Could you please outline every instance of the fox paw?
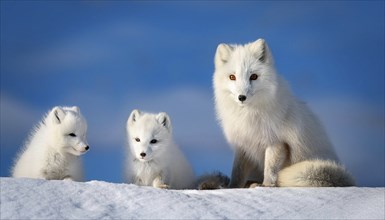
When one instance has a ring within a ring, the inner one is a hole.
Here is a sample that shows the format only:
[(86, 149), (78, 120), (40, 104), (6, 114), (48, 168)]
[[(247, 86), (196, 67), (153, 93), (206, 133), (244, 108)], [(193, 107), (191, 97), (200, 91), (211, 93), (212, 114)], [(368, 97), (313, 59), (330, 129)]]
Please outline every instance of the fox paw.
[(253, 180), (248, 180), (245, 185), (244, 188), (254, 188), (262, 186), (261, 183), (259, 183)]
[(275, 187), (277, 186), (277, 182), (276, 178), (266, 178), (265, 176), (264, 182), (263, 180), (262, 186), (267, 187)]
[(170, 186), (166, 184), (163, 184), (159, 185), (155, 188), (165, 189), (169, 189), (170, 187)]
[(273, 183), (264, 183), (260, 186), (267, 187), (276, 187), (277, 185)]
[(62, 179), (65, 181), (74, 181), (72, 177), (71, 176), (67, 176)]
[(252, 183), (247, 187), (250, 188), (255, 188), (263, 186), (262, 184), (258, 183)]

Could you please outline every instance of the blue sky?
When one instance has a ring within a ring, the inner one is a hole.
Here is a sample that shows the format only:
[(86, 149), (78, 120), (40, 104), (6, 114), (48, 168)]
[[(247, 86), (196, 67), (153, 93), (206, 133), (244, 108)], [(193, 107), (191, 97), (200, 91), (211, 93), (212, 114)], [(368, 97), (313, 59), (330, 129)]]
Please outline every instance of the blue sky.
[(1, 1), (1, 147), (1, 176), (8, 176), (12, 161), (33, 127), (49, 109), (56, 105), (78, 105), (89, 123), (88, 138), (91, 149), (83, 158), (87, 180), (101, 180), (113, 182), (123, 182), (122, 175), (125, 144), (125, 121), (134, 108), (152, 112), (166, 111), (171, 116), (175, 139), (187, 156), (197, 174), (218, 170), (230, 175), (233, 155), (215, 118), (212, 87), (213, 59), (218, 43), (246, 43), (261, 38), (265, 38), (273, 52), (278, 70), (289, 82), (296, 96), (309, 104), (323, 122), (341, 160), (352, 173), (360, 186), (384, 186), (384, 1), (340, 1), (336, 2), (274, 1), (233, 1), (188, 2), (120, 1), (107, 2), (101, 1), (66, 2), (62, 1)]

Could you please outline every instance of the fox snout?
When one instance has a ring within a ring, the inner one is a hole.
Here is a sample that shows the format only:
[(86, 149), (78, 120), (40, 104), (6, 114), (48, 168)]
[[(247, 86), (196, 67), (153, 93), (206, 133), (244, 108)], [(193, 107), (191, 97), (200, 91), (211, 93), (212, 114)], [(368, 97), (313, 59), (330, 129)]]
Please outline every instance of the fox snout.
[(83, 146), (82, 146), (77, 149), (82, 153), (88, 152), (87, 151), (91, 148), (87, 145)]
[(138, 159), (143, 162), (145, 162), (149, 161), (153, 159), (153, 154), (152, 156), (151, 152), (145, 151), (139, 151), (137, 155), (137, 159)]
[(248, 98), (244, 95), (239, 95), (238, 98), (239, 101), (243, 102)]
[(74, 155), (79, 156), (87, 152), (90, 148), (88, 145), (84, 144), (85, 145), (80, 145), (70, 146), (66, 147), (66, 150), (70, 153)]

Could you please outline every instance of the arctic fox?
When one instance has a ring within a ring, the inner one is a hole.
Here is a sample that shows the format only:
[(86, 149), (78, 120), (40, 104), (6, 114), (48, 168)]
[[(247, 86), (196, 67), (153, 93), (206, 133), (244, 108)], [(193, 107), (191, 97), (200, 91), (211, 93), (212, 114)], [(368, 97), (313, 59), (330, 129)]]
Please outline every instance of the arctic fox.
[(272, 54), (264, 39), (259, 39), (254, 42), (244, 45), (237, 45), (219, 44), (215, 56), (215, 71), (213, 77), (213, 84), (217, 117), (223, 129), (226, 139), (235, 150), (235, 154), (229, 187), (244, 187), (247, 180), (253, 178), (264, 186), (350, 186), (354, 184), (352, 177), (338, 163), (338, 159), (326, 134), (318, 119), (305, 104), (299, 101), (293, 96), (287, 83), (275, 70)]
[(78, 107), (57, 107), (53, 108), (35, 128), (26, 144), (24, 148), (20, 153), (12, 170), (12, 177), (18, 177), (39, 178), (51, 180), (61, 180), (65, 179), (77, 181), (83, 181), (83, 176), (82, 165), (79, 156), (89, 150), (86, 138), (87, 124)]
[(151, 186), (158, 188), (185, 189), (194, 187), (194, 173), (190, 165), (183, 154), (174, 142), (172, 135), (172, 128), (169, 116), (163, 112), (157, 114), (143, 113), (138, 110), (133, 110), (127, 121), (128, 151), (126, 169), (126, 175), (127, 181), (138, 185)]

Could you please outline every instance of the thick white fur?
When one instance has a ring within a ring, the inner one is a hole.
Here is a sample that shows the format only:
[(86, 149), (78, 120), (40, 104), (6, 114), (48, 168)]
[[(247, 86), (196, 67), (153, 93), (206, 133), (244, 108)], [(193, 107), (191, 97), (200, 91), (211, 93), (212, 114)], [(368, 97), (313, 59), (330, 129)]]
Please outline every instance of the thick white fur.
[[(165, 113), (153, 114), (147, 113), (143, 113), (138, 110), (134, 110), (130, 115), (127, 122), (128, 151), (126, 169), (126, 175), (127, 181), (138, 185), (151, 186), (158, 188), (185, 189), (193, 187), (195, 178), (193, 171), (190, 165), (183, 154), (173, 140), (171, 122), (169, 116)], [(152, 140), (156, 140), (156, 143), (150, 143)], [(147, 155), (141, 156), (142, 152)]]
[[(20, 153), (12, 170), (12, 177), (40, 178), (45, 179), (55, 179), (59, 180), (66, 179), (78, 181), (83, 180), (83, 173), (81, 161), (79, 156), (88, 150), (88, 146), (86, 138), (87, 124), (78, 107), (54, 107), (35, 128), (25, 146)], [(69, 136), (72, 132), (76, 137)]]
[[(235, 157), (230, 187), (242, 187), (250, 176), (248, 172), (251, 168), (256, 179), (263, 179), (263, 186), (276, 186), (278, 172), (285, 167), (306, 160), (322, 160), (339, 161), (328, 138), (325, 131), (316, 117), (306, 105), (295, 98), (286, 82), (276, 71), (270, 49), (262, 38), (256, 41), (245, 45), (234, 45), (220, 44), (215, 55), (215, 69), (213, 81), (217, 117), (222, 127), (227, 140), (235, 150)], [(238, 100), (238, 95), (244, 95), (248, 98), (242, 102)], [(250, 80), (251, 74), (258, 74), (258, 79)], [(236, 80), (229, 80), (230, 73), (236, 75)]]
[(354, 180), (346, 170), (340, 165), (335, 162), (331, 161), (321, 160), (313, 160), (311, 161), (303, 161), (295, 164), (284, 169), (279, 172), (277, 184), (282, 187), (309, 187), (307, 186), (316, 187), (331, 187), (354, 186)]

